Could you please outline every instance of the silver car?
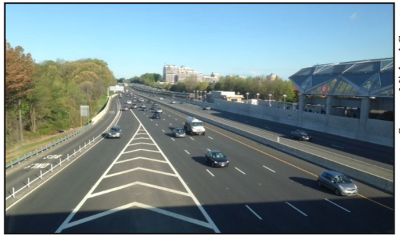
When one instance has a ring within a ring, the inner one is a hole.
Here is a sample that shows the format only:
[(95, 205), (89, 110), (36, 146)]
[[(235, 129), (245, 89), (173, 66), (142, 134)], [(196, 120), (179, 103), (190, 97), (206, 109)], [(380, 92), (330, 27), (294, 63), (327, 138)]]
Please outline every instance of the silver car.
[(113, 126), (110, 130), (108, 136), (108, 138), (121, 138), (122, 134), (122, 131), (120, 127), (118, 126)]
[(322, 187), (323, 186), (333, 191), (334, 191), (335, 195), (345, 195), (350, 196), (359, 194), (358, 193), (358, 189), (357, 187), (348, 177), (341, 173), (333, 171), (325, 171), (320, 174), (320, 175), (317, 180), (317, 182), (318, 186)]
[(173, 131), (175, 137), (180, 138), (182, 138), (186, 136), (186, 134), (184, 130), (185, 129), (179, 128), (175, 128)]
[(157, 108), (156, 111), (158, 113), (162, 113), (163, 112), (161, 108)]

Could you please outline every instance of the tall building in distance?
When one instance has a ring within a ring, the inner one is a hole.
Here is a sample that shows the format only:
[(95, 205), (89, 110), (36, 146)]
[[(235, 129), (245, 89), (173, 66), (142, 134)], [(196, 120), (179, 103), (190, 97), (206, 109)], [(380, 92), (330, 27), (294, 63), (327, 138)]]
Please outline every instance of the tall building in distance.
[(211, 76), (203, 76), (203, 73), (195, 71), (195, 70), (184, 66), (178, 67), (174, 65), (164, 65), (163, 72), (163, 81), (169, 83), (175, 83), (184, 81), (189, 78), (194, 79), (198, 82), (217, 82), (219, 78), (219, 74), (215, 73), (212, 73)]

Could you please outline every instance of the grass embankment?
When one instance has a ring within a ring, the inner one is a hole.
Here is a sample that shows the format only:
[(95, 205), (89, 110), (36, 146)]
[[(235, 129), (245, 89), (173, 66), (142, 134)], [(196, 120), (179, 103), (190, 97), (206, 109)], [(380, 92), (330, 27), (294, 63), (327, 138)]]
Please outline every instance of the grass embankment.
[[(12, 161), (14, 161), (21, 157), (37, 150), (51, 143), (61, 139), (79, 129), (79, 126), (78, 128), (72, 129), (64, 132), (51, 135), (42, 136), (38, 138), (26, 141), (24, 142), (25, 143), (19, 144), (10, 149), (6, 149), (6, 165)], [(94, 114), (98, 113), (107, 101), (107, 96), (103, 95), (99, 101), (99, 104), (95, 107), (93, 112)]]

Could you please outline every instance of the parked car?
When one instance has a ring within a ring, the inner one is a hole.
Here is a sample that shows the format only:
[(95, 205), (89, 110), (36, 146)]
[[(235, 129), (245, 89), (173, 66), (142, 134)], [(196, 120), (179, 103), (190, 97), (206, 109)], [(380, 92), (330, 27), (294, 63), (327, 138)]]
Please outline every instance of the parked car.
[(356, 185), (352, 182), (350, 178), (343, 174), (335, 171), (325, 171), (320, 174), (320, 175), (317, 180), (317, 183), (319, 187), (325, 187), (331, 190), (336, 194), (334, 195), (345, 195), (349, 196), (358, 194), (358, 189)]
[(164, 111), (160, 108), (157, 108), (156, 111), (158, 113), (162, 113)]
[(122, 131), (120, 127), (118, 126), (113, 126), (110, 130), (108, 134), (108, 138), (120, 138), (122, 135)]
[(210, 110), (211, 109), (210, 106), (205, 106), (204, 105), (203, 110)]
[(152, 117), (154, 119), (160, 119), (161, 118), (159, 113), (154, 113)]
[(226, 155), (221, 152), (222, 151), (217, 150), (213, 150), (211, 151), (207, 151), (205, 155), (206, 163), (211, 163), (211, 166), (214, 167), (227, 167), (229, 166), (229, 162)]
[(175, 137), (179, 138), (186, 137), (186, 134), (183, 128), (175, 128), (173, 131)]
[(124, 111), (128, 111), (129, 109), (127, 105), (124, 105), (121, 110)]
[(291, 137), (292, 139), (305, 140), (310, 141), (311, 139), (311, 137), (306, 131), (302, 130), (296, 130), (291, 132)]

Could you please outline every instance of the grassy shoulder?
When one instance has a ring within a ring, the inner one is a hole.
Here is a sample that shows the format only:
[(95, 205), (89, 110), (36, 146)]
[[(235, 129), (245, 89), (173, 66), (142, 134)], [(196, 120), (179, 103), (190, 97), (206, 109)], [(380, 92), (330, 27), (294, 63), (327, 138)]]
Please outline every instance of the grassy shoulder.
[(25, 141), (24, 143), (20, 144), (17, 145), (10, 149), (6, 149), (6, 164), (10, 163), (9, 162), (17, 160), (18, 158), (28, 154), (37, 150), (51, 143), (61, 139), (79, 129), (80, 128), (76, 128), (65, 132), (52, 135), (43, 136), (39, 138)]
[[(28, 140), (23, 143), (17, 145), (10, 149), (6, 149), (6, 164), (16, 160), (21, 157), (37, 150), (49, 144), (57, 141), (61, 139), (79, 129), (79, 127), (77, 128), (71, 129), (62, 133), (57, 133), (57, 134), (41, 136), (32, 140)], [(98, 113), (103, 107), (107, 102), (107, 96), (103, 95), (94, 109), (93, 113)]]

